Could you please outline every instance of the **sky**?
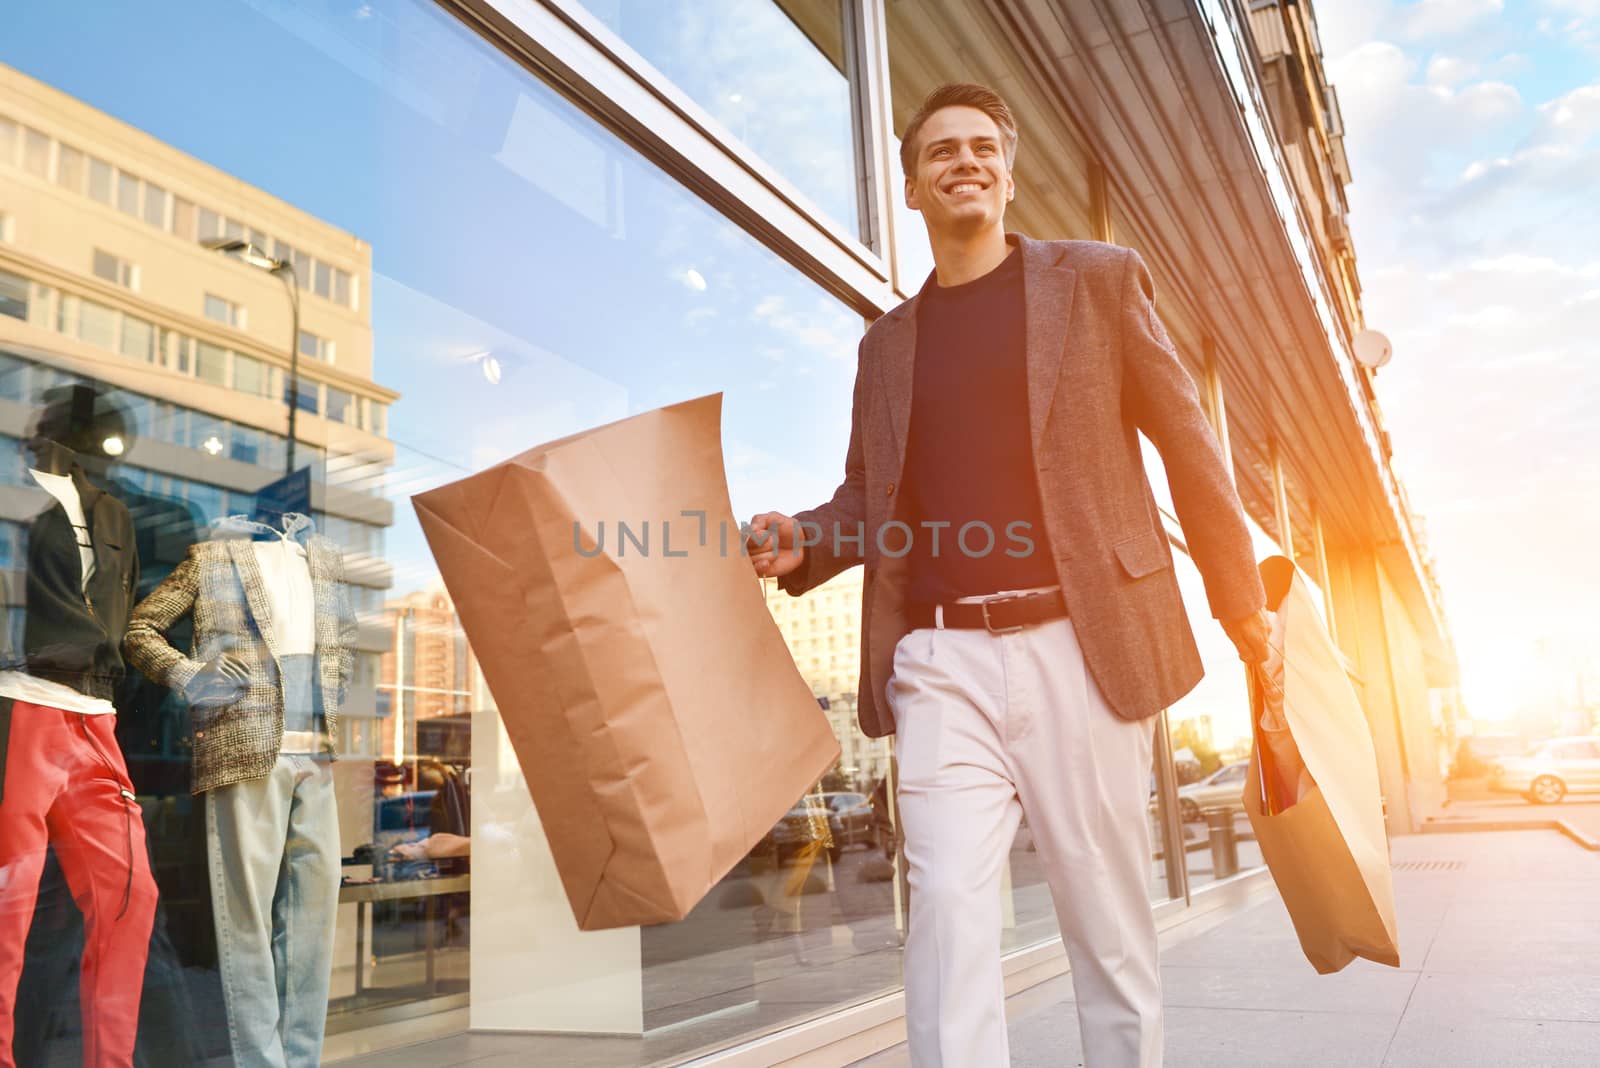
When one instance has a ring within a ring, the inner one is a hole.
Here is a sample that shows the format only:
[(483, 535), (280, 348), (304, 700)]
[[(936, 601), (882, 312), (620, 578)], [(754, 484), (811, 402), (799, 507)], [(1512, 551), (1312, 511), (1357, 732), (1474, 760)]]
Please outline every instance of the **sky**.
[(1588, 701), (1600, 700), (1600, 652), (1595, 621), (1600, 594), (1600, 417), (1600, 105), (1600, 0), (1323, 0), (1315, 6), (1329, 76), (1339, 95), (1354, 180), (1348, 191), (1367, 325), (1390, 336), (1395, 354), (1375, 384), (1394, 446), (1396, 469), (1425, 525), (1462, 667), (1464, 697), (1474, 718), (1496, 719), (1576, 699), (1581, 677)]

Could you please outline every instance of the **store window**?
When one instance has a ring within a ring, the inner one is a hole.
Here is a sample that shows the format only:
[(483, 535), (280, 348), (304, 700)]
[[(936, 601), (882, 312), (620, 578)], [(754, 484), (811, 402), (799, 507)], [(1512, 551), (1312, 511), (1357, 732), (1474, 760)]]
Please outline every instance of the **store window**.
[(850, 233), (861, 229), (850, 83), (847, 75), (844, 0), (586, 0), (586, 6), (624, 41)]
[[(860, 587), (837, 594), (826, 613), (793, 612), (839, 643), (836, 671), (814, 664), (846, 754), (681, 925), (579, 934), (499, 717), (416, 521), (409, 497), (545, 440), (661, 405), (721, 391), (734, 511), (795, 510), (828, 498), (842, 473), (861, 317), (429, 1), (375, 2), (365, 15), (229, 1), (187, 7), (181, 32), (151, 35), (149, 12), (47, 4), (9, 37), (0, 82), (46, 100), (86, 162), (85, 190), (62, 234), (109, 231), (103, 203), (178, 236), (162, 238), (162, 273), (194, 284), (141, 296), (137, 316), (95, 302), (94, 263), (38, 248), (0, 276), (0, 313), (27, 321), (27, 344), (0, 356), (0, 392), (34, 416), (65, 402), (100, 448), (89, 477), (126, 504), (141, 566), (133, 603), (151, 597), (196, 548), (294, 500), (338, 550), (353, 631), (335, 627), (349, 677), (326, 741), (340, 748), (312, 844), (332, 861), (325, 984), (284, 1011), (318, 1032), (325, 1062), (475, 1027), (570, 1035), (527, 1037), (530, 1063), (563, 1063), (575, 1042), (591, 1060), (664, 1059), (749, 1037), (898, 987), (903, 894), (885, 814), (889, 744), (855, 734), (849, 696)], [(240, 905), (214, 886), (249, 829), (217, 821), (208, 746), (234, 745), (208, 694), (149, 661), (116, 692), (116, 736), (154, 867), (135, 887), (155, 933), (117, 958), (114, 983), (142, 984), (143, 1012), (131, 1040), (138, 1063), (182, 1066), (224, 1061), (277, 1000), (223, 966), (216, 933)], [(245, 325), (227, 286), (242, 268), (190, 244), (227, 233), (258, 237), (294, 264), (317, 342), (299, 369), (321, 375), (338, 352), (338, 385), (303, 377), (291, 468), (284, 371), (196, 335), (196, 312), (236, 329)], [(853, 227), (854, 167), (838, 54), (838, 3), (805, 10), (789, 2), (772, 9), (806, 32), (777, 39), (799, 56), (786, 78), (819, 86), (790, 139), (746, 131), (822, 207)], [(74, 1063), (81, 1055), (83, 1017), (71, 971), (88, 929), (61, 880), (42, 883), (15, 1019), (18, 1063)], [(40, 509), (52, 498), (31, 476), (18, 428), (0, 428), (0, 463)], [(235, 54), (240, 39), (273, 58), (274, 79), (254, 79), (192, 57)], [(815, 449), (784, 449), (771, 432), (801, 410), (821, 429)], [(194, 611), (143, 632), (193, 660)], [(184, 85), (127, 95), (153, 68), (188, 71)], [(47, 322), (30, 321), (44, 277), (59, 286)], [(1015, 939), (1048, 937), (1024, 901)], [(320, 102), (315, 109), (284, 108), (283, 85)], [(775, 99), (753, 71), (741, 83), (754, 101)], [(113, 117), (142, 135), (112, 137)], [(251, 952), (270, 960), (272, 932)]]
[(1261, 866), (1264, 861), (1243, 807), (1244, 778), (1251, 746), (1248, 687), (1245, 670), (1231, 641), (1211, 615), (1201, 575), (1188, 554), (1174, 548), (1173, 555), (1180, 588), (1206, 674), (1195, 689), (1167, 710), (1167, 720), (1178, 785), (1178, 809), (1188, 881), (1191, 889)]

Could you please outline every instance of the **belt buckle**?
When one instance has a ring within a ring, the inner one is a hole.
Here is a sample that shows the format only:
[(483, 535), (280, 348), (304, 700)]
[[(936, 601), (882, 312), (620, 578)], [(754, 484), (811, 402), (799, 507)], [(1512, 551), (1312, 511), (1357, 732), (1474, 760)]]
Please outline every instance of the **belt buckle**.
[(989, 633), (1000, 634), (1021, 631), (1027, 624), (1021, 623), (1009, 626), (998, 627), (993, 624), (990, 617), (990, 609), (992, 605), (1016, 602), (1023, 600), (1023, 596), (1014, 594), (980, 601), (981, 613), (985, 628)]

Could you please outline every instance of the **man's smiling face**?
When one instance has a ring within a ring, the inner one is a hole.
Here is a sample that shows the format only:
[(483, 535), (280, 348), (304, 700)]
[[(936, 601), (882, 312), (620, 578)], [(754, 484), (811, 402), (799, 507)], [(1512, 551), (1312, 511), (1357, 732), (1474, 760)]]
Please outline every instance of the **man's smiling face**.
[(977, 232), (1001, 222), (1007, 204), (1014, 196), (1014, 183), (1006, 160), (1001, 133), (995, 122), (980, 109), (953, 105), (931, 115), (917, 134), (916, 172), (906, 180), (906, 203), (923, 214), (930, 234), (957, 234)]

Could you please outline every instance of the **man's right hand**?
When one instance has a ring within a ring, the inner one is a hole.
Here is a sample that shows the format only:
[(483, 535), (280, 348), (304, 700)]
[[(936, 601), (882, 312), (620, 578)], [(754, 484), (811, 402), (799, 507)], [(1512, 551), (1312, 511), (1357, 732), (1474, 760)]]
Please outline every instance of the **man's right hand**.
[(804, 547), (799, 544), (797, 522), (791, 517), (775, 511), (754, 516), (750, 523), (751, 537), (747, 539), (746, 547), (756, 574), (764, 578), (779, 578), (792, 572), (804, 562)]

